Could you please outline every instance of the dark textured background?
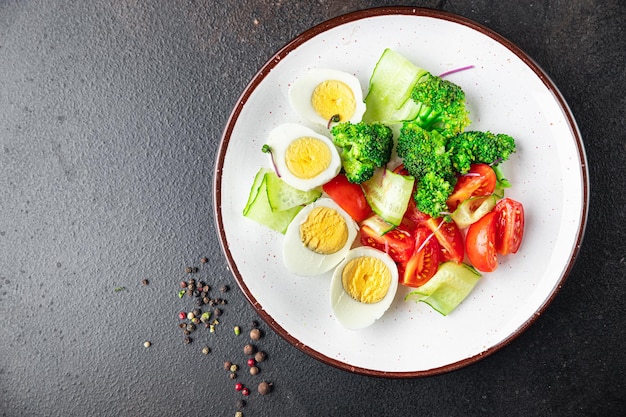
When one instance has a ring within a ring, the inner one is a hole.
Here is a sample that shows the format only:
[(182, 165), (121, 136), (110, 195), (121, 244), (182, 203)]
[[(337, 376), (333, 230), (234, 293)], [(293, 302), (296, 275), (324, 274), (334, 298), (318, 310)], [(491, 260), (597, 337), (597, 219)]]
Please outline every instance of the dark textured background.
[[(0, 416), (233, 416), (238, 395), (221, 364), (226, 358), (242, 364), (242, 348), (255, 313), (236, 286), (219, 248), (212, 212), (212, 177), (219, 139), (232, 107), (250, 79), (275, 52), (301, 32), (334, 16), (373, 6), (408, 5), (438, 8), (473, 19), (506, 37), (535, 59), (560, 88), (579, 124), (587, 151), (591, 184), (591, 199), (587, 232), (575, 267), (555, 301), (530, 329), (506, 347), (478, 363), (444, 375), (419, 379), (389, 380), (354, 375), (319, 363), (285, 342), (262, 323), (266, 335), (257, 343), (270, 355), (256, 379), (243, 373), (240, 379), (254, 390), (261, 377), (275, 382), (271, 396), (250, 395), (244, 416), (349, 416), (410, 415), (455, 416), (617, 416), (626, 414), (626, 306), (626, 241), (624, 209), (626, 54), (626, 3), (620, 0), (506, 1), (228, 1), (200, 0), (122, 1), (0, 1), (0, 407)], [(176, 314), (192, 304), (175, 296), (186, 266), (199, 266), (198, 277), (231, 287), (217, 333), (199, 335), (191, 345), (184, 345)], [(238, 338), (231, 330), (239, 324), (245, 330)], [(205, 357), (199, 351), (206, 343), (213, 351)], [(211, 258), (207, 265), (198, 263), (202, 255)]]

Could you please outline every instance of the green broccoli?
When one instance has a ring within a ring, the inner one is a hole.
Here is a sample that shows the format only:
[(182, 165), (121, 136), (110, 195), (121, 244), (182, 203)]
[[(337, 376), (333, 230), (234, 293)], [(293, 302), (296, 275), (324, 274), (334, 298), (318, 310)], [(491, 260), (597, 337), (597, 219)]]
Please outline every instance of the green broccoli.
[(447, 147), (450, 151), (452, 165), (457, 172), (464, 174), (469, 171), (471, 164), (478, 163), (492, 164), (496, 165), (505, 160), (515, 151), (515, 141), (511, 136), (504, 134), (495, 134), (490, 132), (472, 131), (467, 131), (449, 139)]
[(457, 175), (467, 173), (472, 163), (498, 164), (502, 161), (508, 159), (511, 153), (515, 151), (515, 143), (513, 138), (507, 135), (476, 131), (464, 132), (449, 138), (444, 137), (437, 130), (429, 131), (421, 128), (418, 121), (404, 122), (398, 138), (396, 151), (399, 157), (403, 158), (404, 166), (409, 173), (416, 178), (417, 190), (414, 196), (419, 210), (434, 217), (438, 217), (448, 210), (446, 202), (456, 183)]
[(350, 182), (359, 184), (371, 178), (377, 167), (382, 167), (389, 162), (394, 143), (392, 130), (387, 126), (381, 123), (374, 123), (370, 124), (363, 122), (356, 123), (344, 122), (332, 127), (331, 132), (335, 144), (341, 148), (340, 155), (343, 169), (347, 178)]
[(471, 123), (465, 101), (465, 94), (461, 87), (449, 81), (433, 75), (427, 72), (413, 88), (411, 95), (412, 100), (419, 105), (418, 113), (414, 121), (421, 127), (429, 131), (436, 130), (446, 137), (452, 137), (462, 132)]
[(436, 131), (428, 131), (420, 127), (416, 121), (412, 121), (403, 123), (397, 142), (396, 151), (399, 157), (403, 158), (404, 166), (413, 177), (419, 178), (430, 172), (436, 172), (440, 176), (448, 179), (454, 176), (454, 172), (452, 168), (450, 155), (447, 149), (447, 139)]

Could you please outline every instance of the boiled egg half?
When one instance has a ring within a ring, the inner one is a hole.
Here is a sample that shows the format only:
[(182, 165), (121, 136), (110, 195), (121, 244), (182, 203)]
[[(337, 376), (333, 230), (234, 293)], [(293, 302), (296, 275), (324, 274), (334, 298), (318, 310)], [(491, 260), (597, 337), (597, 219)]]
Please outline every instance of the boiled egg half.
[(292, 84), (288, 93), (290, 104), (301, 117), (311, 122), (327, 126), (331, 120), (335, 122), (351, 122), (355, 123), (360, 122), (365, 111), (365, 105), (360, 81), (353, 75), (339, 70), (318, 68), (305, 73)]
[(370, 326), (388, 310), (394, 299), (398, 286), (398, 271), (396, 265), (389, 255), (379, 250), (365, 246), (350, 250), (343, 261), (336, 267), (331, 281), (330, 298), (332, 312), (339, 324), (348, 329), (353, 330), (361, 329)]
[(286, 183), (297, 189), (306, 191), (324, 184), (336, 176), (341, 168), (341, 160), (336, 147), (329, 138), (305, 126), (294, 123), (285, 123), (276, 127), (270, 132), (267, 143), (272, 152), (272, 158), (278, 174)]
[(287, 228), (283, 245), (283, 259), (287, 270), (295, 274), (305, 276), (313, 276), (325, 273), (341, 262), (349, 251), (357, 235), (358, 227), (349, 215), (332, 200), (328, 198), (321, 198), (304, 208), (296, 215)]

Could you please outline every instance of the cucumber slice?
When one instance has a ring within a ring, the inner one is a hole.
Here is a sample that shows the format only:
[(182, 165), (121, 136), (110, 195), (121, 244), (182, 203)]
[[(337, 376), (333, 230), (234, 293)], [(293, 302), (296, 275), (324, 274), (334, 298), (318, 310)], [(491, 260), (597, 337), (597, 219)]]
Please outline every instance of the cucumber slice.
[(376, 170), (372, 178), (366, 181), (361, 184), (367, 201), (374, 212), (380, 216), (387, 222), (395, 226), (399, 225), (407, 209), (413, 191), (414, 179), (412, 176), (405, 176), (397, 174), (390, 170), (382, 168)]
[(436, 274), (424, 285), (411, 292), (405, 297), (405, 301), (412, 300), (419, 302), (423, 302), (429, 305), (435, 310), (445, 316), (454, 310), (470, 293), (482, 275), (477, 270), (466, 264), (449, 261), (440, 265)]
[(450, 216), (452, 218), (459, 228), (465, 228), (476, 222), (486, 214), (492, 211), (495, 206), (498, 199), (495, 195), (472, 197), (462, 202)]
[(391, 124), (413, 119), (417, 116), (420, 106), (410, 98), (413, 87), (428, 71), (418, 67), (398, 53), (386, 48), (378, 61), (370, 78), (368, 94), (365, 99), (366, 111), (363, 117), (363, 121), (370, 123), (378, 121)]
[(243, 212), (244, 216), (284, 235), (289, 224), (295, 216), (303, 207), (297, 206), (287, 210), (278, 211), (273, 209), (269, 202), (267, 188), (267, 182), (268, 175), (273, 173), (269, 170), (262, 167), (256, 175), (252, 185), (249, 197)]
[(274, 211), (279, 211), (288, 210), (293, 208), (311, 203), (318, 199), (322, 194), (321, 190), (315, 189), (307, 191), (303, 191), (295, 188), (285, 182), (273, 172), (267, 172), (265, 176), (267, 184), (267, 192), (269, 203), (273, 210)]
[(396, 227), (392, 224), (387, 222), (381, 217), (377, 213), (365, 219), (361, 224), (361, 226), (367, 226), (380, 236), (382, 236)]

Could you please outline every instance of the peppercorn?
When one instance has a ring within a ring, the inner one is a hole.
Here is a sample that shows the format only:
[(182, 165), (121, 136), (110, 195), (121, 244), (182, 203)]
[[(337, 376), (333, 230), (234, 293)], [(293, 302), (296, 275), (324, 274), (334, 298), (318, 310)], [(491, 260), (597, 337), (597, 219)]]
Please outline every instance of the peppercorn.
[(259, 325), (258, 321), (254, 320), (251, 323), (251, 328), (257, 328)]
[(142, 285), (147, 286), (149, 284), (149, 280), (147, 279), (143, 279), (142, 281)]
[(248, 344), (244, 346), (244, 354), (247, 355), (253, 355), (256, 351), (256, 350), (255, 346), (251, 344)]
[(184, 329), (186, 328), (186, 323), (182, 322), (180, 323), (179, 324), (179, 328)]
[(207, 263), (208, 263), (208, 258), (206, 257), (202, 257), (200, 260), (200, 262), (204, 264)]
[(218, 308), (216, 308), (213, 310), (213, 314), (218, 317), (221, 316), (222, 312), (222, 310)]
[(250, 392), (248, 388), (246, 387), (245, 387), (241, 390), (243, 395), (248, 396)]
[(242, 391), (243, 389), (244, 388), (242, 383), (241, 382), (237, 382), (235, 385), (235, 390), (238, 391)]
[(202, 348), (202, 353), (206, 355), (208, 355), (210, 352), (210, 348), (206, 346)]
[(194, 287), (196, 282), (195, 279), (191, 278), (193, 279), (189, 279), (188, 281), (188, 285), (194, 285)]
[(265, 395), (271, 392), (273, 385), (274, 384), (264, 381), (258, 384), (258, 391), (260, 395)]
[(144, 341), (144, 347), (149, 348), (151, 346), (151, 342), (150, 341), (146, 341), (145, 343)]
[(201, 313), (201, 309), (197, 308), (196, 307), (193, 311), (194, 316), (200, 316), (202, 312)]
[(187, 313), (183, 311), (179, 312), (179, 318), (180, 320), (184, 320), (187, 316)]
[(180, 287), (182, 288), (186, 288), (187, 286), (187, 282), (185, 281), (181, 281), (180, 283)]
[(257, 328), (253, 328), (250, 332), (250, 338), (253, 340), (258, 340), (260, 339), (262, 335), (260, 330)]
[(185, 270), (186, 273), (190, 273), (192, 272), (192, 268), (190, 267), (186, 267)]
[(190, 337), (185, 337), (184, 342), (185, 344), (189, 344), (194, 340)]
[(192, 323), (188, 323), (186, 327), (186, 330), (190, 332), (195, 330), (196, 328), (196, 326)]
[(220, 286), (220, 291), (224, 293), (228, 292), (229, 290), (229, 289), (228, 285), (224, 285)]
[(235, 326), (233, 330), (234, 330), (234, 334), (237, 335), (239, 335), (241, 332), (241, 330), (239, 326)]
[(255, 354), (254, 358), (256, 361), (257, 362), (262, 362), (267, 358), (267, 354), (263, 351), (259, 351)]
[(249, 373), (252, 375), (255, 375), (259, 373), (259, 368), (255, 366), (253, 366), (249, 369)]
[(210, 303), (210, 299), (206, 296), (205, 295), (202, 299), (202, 300), (204, 304), (208, 304)]
[(237, 411), (235, 414), (235, 417), (243, 417), (243, 413), (241, 411)]
[(246, 406), (246, 401), (242, 399), (239, 399), (236, 404), (237, 409), (238, 408), (242, 408)]
[(237, 374), (235, 372), (231, 372), (229, 375), (229, 377), (232, 381), (233, 380), (237, 378)]
[(231, 367), (232, 363), (229, 361), (225, 361), (223, 367), (224, 365), (224, 369), (229, 370)]
[(230, 368), (229, 368), (231, 372), (236, 372), (238, 370), (238, 366), (235, 364), (231, 364)]
[(251, 359), (248, 359), (247, 364), (250, 368), (251, 367), (255, 366), (256, 363), (254, 359), (253, 358), (249, 358)]

